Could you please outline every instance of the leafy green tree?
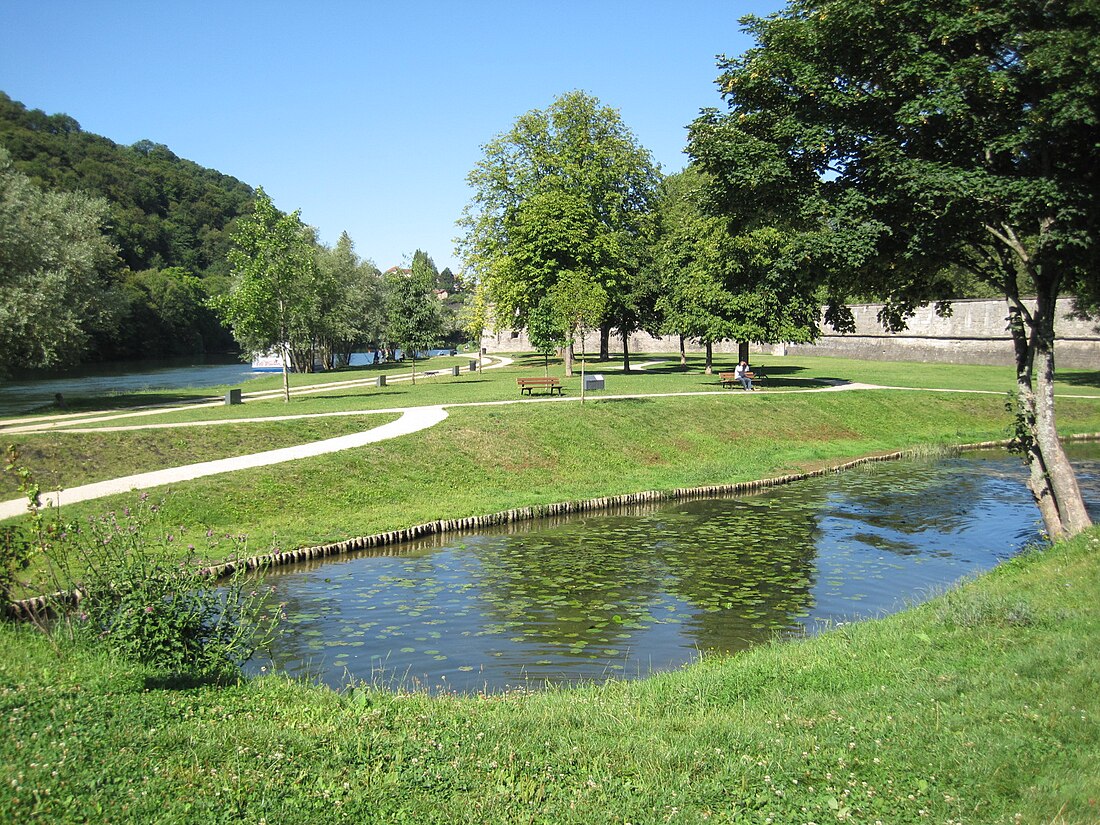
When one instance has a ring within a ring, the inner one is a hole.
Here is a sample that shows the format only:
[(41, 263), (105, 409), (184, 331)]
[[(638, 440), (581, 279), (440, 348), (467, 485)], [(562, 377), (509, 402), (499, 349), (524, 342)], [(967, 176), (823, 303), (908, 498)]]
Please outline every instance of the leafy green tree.
[(485, 290), (481, 284), (477, 284), (466, 296), (460, 312), (460, 320), (461, 328), (468, 338), (477, 347), (479, 371), (482, 363), (482, 351), (481, 342), (483, 334), (489, 323), (489, 310)]
[[(579, 334), (582, 345), (581, 378), (581, 402), (585, 399), (584, 379), (587, 354), (585, 348), (585, 337), (588, 332), (598, 327), (607, 310), (608, 296), (603, 287), (588, 273), (567, 270), (556, 282), (549, 295), (549, 315), (553, 320), (551, 326), (564, 333), (566, 340), (570, 342), (570, 353), (572, 347), (571, 343)], [(567, 375), (573, 375), (572, 359), (567, 355)]]
[(383, 309), (380, 273), (371, 261), (362, 261), (356, 253), (350, 236), (344, 231), (334, 248), (317, 247), (318, 282), (319, 286), (316, 338), (321, 359), (326, 369), (348, 365), (353, 352), (372, 342), (376, 342), (383, 324)]
[(1080, 308), (1094, 307), (1100, 288), (1100, 244), (1096, 226), (1100, 133), (1100, 11), (1095, 4), (1038, 0), (935, 1), (797, 0), (776, 16), (743, 20), (758, 44), (739, 58), (722, 60), (718, 83), (731, 110), (706, 112), (691, 127), (690, 152), (715, 180), (712, 194), (723, 214), (737, 216), (746, 202), (799, 230), (787, 255), (790, 277), (810, 278), (828, 297), (827, 321), (840, 331), (851, 328), (848, 295), (871, 292), (886, 297), (881, 319), (888, 328), (899, 329), (919, 304), (936, 301), (941, 312), (955, 293), (951, 267), (963, 267), (1005, 297), (1016, 351), (1018, 437), (1030, 467), (1030, 486), (1051, 536), (1073, 535), (1090, 523), (1072, 469), (1057, 438), (1053, 389), (1055, 302), (1060, 295), (1078, 295)]
[(107, 216), (107, 203), (74, 193), (43, 192), (25, 176), (14, 169), (7, 151), (0, 147), (0, 377), (13, 367), (44, 368), (75, 363), (86, 353), (96, 334), (109, 335), (116, 327), (123, 308), (122, 295), (110, 275), (118, 269), (116, 251), (102, 232)]
[(659, 174), (649, 155), (622, 122), (618, 112), (576, 90), (559, 97), (545, 110), (533, 110), (518, 118), (511, 129), (484, 146), (484, 156), (467, 178), (475, 193), (460, 222), (465, 234), (458, 242), (468, 268), (479, 276), (493, 305), (497, 328), (528, 326), (529, 315), (567, 272), (585, 272), (605, 291), (608, 319), (627, 324), (629, 297), (651, 244), (651, 210)]
[(527, 328), (528, 339), (537, 353), (544, 355), (544, 372), (547, 376), (549, 357), (568, 345), (568, 331), (563, 327), (561, 314), (555, 311), (552, 295), (547, 295), (529, 312)]
[(816, 337), (820, 305), (812, 284), (790, 276), (782, 267), (789, 235), (773, 226), (752, 223), (736, 235), (731, 234), (729, 219), (707, 213), (706, 191), (711, 179), (694, 164), (684, 170), (665, 179), (662, 190), (660, 237), (656, 253), (664, 283), (657, 304), (663, 319), (664, 332), (698, 340), (706, 347), (706, 373), (712, 373), (712, 344), (725, 340), (738, 341), (746, 348), (749, 343), (808, 342)]
[(261, 187), (258, 191), (253, 213), (239, 223), (229, 255), (233, 276), (231, 291), (213, 303), (244, 350), (251, 355), (274, 350), (282, 354), (284, 401), (290, 401), (289, 377), (292, 349), (296, 347), (309, 348), (312, 337), (311, 322), (315, 316), (316, 298), (316, 266), (311, 232), (301, 222), (297, 211), (288, 215), (281, 214)]
[(412, 360), (412, 380), (415, 384), (417, 351), (426, 350), (438, 345), (442, 332), (442, 323), (439, 302), (434, 293), (434, 287), (436, 274), (429, 258), (418, 250), (411, 271), (393, 270), (384, 277), (387, 338), (398, 345)]

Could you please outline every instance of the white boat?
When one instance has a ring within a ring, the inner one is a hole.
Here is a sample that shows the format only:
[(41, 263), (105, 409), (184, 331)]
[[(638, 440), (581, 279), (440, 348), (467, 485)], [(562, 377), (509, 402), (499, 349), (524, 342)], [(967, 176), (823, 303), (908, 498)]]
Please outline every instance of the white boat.
[(258, 372), (282, 372), (283, 368), (283, 356), (279, 353), (268, 352), (255, 355), (252, 360), (251, 366), (253, 371)]

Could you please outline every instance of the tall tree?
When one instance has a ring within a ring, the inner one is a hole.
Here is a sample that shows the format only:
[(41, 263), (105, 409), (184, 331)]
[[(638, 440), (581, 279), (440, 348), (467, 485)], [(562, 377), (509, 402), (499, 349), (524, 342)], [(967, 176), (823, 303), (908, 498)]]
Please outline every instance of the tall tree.
[(25, 176), (14, 169), (7, 151), (0, 147), (0, 377), (14, 367), (45, 368), (75, 363), (87, 350), (95, 332), (108, 333), (116, 327), (125, 301), (110, 276), (119, 266), (115, 250), (102, 232), (107, 214), (107, 203), (78, 194), (43, 192)]
[(311, 321), (315, 317), (316, 297), (316, 269), (312, 233), (300, 220), (298, 210), (286, 216), (278, 211), (262, 188), (257, 190), (254, 212), (241, 221), (233, 238), (234, 245), (229, 254), (233, 280), (230, 292), (213, 303), (246, 353), (255, 354), (275, 350), (282, 354), (284, 401), (290, 402), (289, 374), (291, 367), (291, 353), (294, 348), (310, 348), (312, 337)]
[(608, 297), (604, 288), (588, 272), (566, 271), (556, 282), (549, 295), (548, 315), (554, 319), (551, 328), (562, 332), (569, 345), (567, 352), (567, 374), (572, 375), (571, 353), (574, 339), (580, 335), (582, 348), (581, 373), (581, 403), (585, 401), (585, 372), (587, 356), (584, 342), (588, 332), (598, 327), (607, 310)]
[(725, 340), (752, 343), (809, 342), (817, 335), (819, 305), (813, 284), (791, 277), (782, 269), (788, 237), (785, 232), (760, 222), (750, 205), (742, 206), (734, 226), (742, 228), (732, 235), (729, 217), (709, 214), (706, 191), (711, 179), (694, 164), (664, 180), (660, 205), (660, 236), (656, 253), (664, 285), (657, 302), (665, 332), (699, 340), (705, 345), (707, 354), (706, 373), (712, 372), (712, 344)]
[(489, 322), (489, 309), (488, 304), (483, 286), (479, 282), (473, 289), (467, 292), (460, 314), (460, 320), (461, 328), (468, 338), (477, 347), (479, 372), (483, 364), (481, 340)]
[(419, 250), (414, 256), (412, 269), (408, 271), (397, 270), (387, 273), (384, 285), (387, 338), (397, 344), (412, 360), (412, 382), (415, 383), (417, 352), (437, 346), (442, 334), (442, 324), (439, 300), (435, 296), (434, 289), (436, 274), (429, 258)]
[(494, 307), (497, 329), (526, 327), (529, 314), (567, 272), (584, 273), (601, 286), (609, 299), (605, 310), (611, 319), (627, 322), (629, 298), (650, 245), (652, 202), (660, 176), (650, 156), (622, 122), (619, 113), (582, 92), (576, 91), (559, 96), (546, 110), (532, 110), (516, 120), (511, 129), (483, 147), (484, 156), (467, 178), (475, 193), (460, 222), (465, 232), (458, 244), (468, 266), (483, 282)]
[(322, 246), (317, 248), (317, 261), (319, 292), (316, 336), (321, 359), (326, 369), (348, 365), (353, 352), (377, 339), (383, 323), (383, 310), (381, 288), (381, 275), (372, 262), (360, 259), (348, 234), (343, 232), (336, 245), (332, 249)]
[(1100, 239), (1097, 235), (1100, 117), (1100, 6), (1077, 0), (893, 0), (798, 0), (766, 20), (750, 16), (742, 22), (759, 44), (737, 60), (723, 59), (718, 82), (731, 110), (706, 112), (692, 127), (691, 152), (715, 179), (714, 195), (728, 214), (747, 201), (762, 205), (801, 230), (789, 258), (791, 275), (816, 278), (829, 297), (828, 321), (841, 330), (851, 326), (844, 300), (851, 293), (872, 291), (885, 296), (884, 325), (899, 329), (919, 304), (953, 298), (949, 266), (962, 266), (1003, 294), (1016, 351), (1018, 436), (1030, 468), (1029, 484), (1051, 536), (1073, 535), (1090, 523), (1073, 473), (1057, 437), (1053, 389), (1055, 301), (1063, 294), (1092, 299), (1100, 292)]

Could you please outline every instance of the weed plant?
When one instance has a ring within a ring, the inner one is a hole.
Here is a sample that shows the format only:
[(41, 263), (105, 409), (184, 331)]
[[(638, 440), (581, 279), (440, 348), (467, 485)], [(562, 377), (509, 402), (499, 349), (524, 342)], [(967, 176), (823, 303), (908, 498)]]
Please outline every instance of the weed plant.
[[(215, 582), (199, 549), (187, 539), (185, 527), (166, 528), (160, 515), (161, 508), (142, 493), (135, 507), (65, 524), (45, 517), (38, 501), (38, 489), (28, 469), (19, 468), (32, 515), (23, 522), (3, 527), (5, 597), (43, 593), (43, 601), (23, 613), (45, 636), (80, 646), (101, 648), (172, 678), (225, 679), (239, 676), (241, 666), (273, 641), (285, 617), (280, 606), (274, 606), (260, 576), (239, 563), (225, 581)], [(241, 559), (248, 553), (244, 536), (219, 536), (209, 530), (202, 541), (205, 557)], [(187, 544), (182, 554), (176, 547)]]

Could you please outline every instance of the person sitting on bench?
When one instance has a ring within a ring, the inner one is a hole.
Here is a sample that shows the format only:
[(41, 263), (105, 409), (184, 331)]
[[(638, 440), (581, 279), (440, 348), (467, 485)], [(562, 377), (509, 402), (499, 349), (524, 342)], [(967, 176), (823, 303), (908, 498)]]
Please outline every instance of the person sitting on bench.
[(750, 371), (746, 362), (743, 359), (735, 368), (734, 372), (735, 376), (742, 384), (743, 388), (747, 391), (753, 390)]

